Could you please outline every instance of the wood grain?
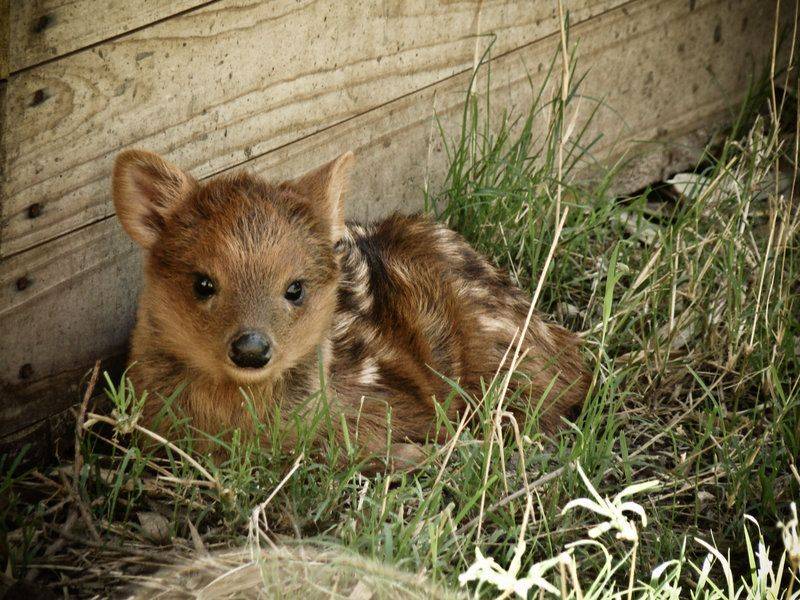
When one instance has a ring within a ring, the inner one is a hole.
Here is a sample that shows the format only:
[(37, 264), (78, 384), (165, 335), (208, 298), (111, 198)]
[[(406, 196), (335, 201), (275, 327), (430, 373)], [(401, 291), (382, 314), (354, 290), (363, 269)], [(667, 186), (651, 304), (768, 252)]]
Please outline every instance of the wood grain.
[[(582, 90), (586, 98), (578, 106), (577, 127), (593, 109), (593, 97), (603, 102), (588, 130), (587, 136), (604, 135), (594, 152), (596, 158), (628, 155), (644, 168), (639, 177), (656, 177), (675, 160), (673, 141), (687, 139), (685, 134), (731, 119), (738, 100), (743, 96), (752, 67), (756, 72), (769, 51), (770, 8), (757, 0), (732, 3), (720, 0), (701, 3), (693, 10), (682, 0), (663, 0), (631, 4), (574, 27), (571, 39), (579, 44), (580, 71), (589, 68)], [(43, 393), (35, 381), (85, 366), (124, 347), (133, 320), (141, 259), (114, 219), (106, 219), (0, 262), (0, 376), (6, 396), (0, 406), (0, 432), (30, 425), (24, 403)], [(441, 185), (446, 159), (434, 118), (438, 118), (449, 137), (457, 132), (470, 73), (464, 73), (386, 104), (289, 145), (244, 162), (243, 166), (272, 178), (291, 177), (348, 149), (356, 150), (357, 164), (347, 206), (351, 217), (376, 218), (398, 208), (409, 211), (420, 208), (425, 187), (435, 191)], [(496, 109), (526, 110), (532, 95), (528, 77), (538, 86), (559, 42), (551, 37), (495, 59), (491, 65), (492, 100)], [(63, 408), (70, 398), (52, 395), (52, 411)], [(20, 381), (21, 368), (28, 363), (28, 379)]]
[[(13, 254), (110, 215), (109, 176), (114, 153), (135, 144), (157, 151), (205, 177), (328, 127), (469, 68), (478, 53), (492, 41), (490, 36), (476, 38), (475, 33), (495, 32), (494, 54), (504, 53), (558, 30), (553, 2), (521, 2), (517, 0), (452, 0), (435, 4), (427, 0), (366, 0), (338, 3), (286, 0), (269, 2), (221, 1), (53, 62), (10, 76), (7, 109), (12, 118), (4, 131), (7, 151), (5, 193), (7, 197), (0, 221), (0, 257)], [(568, 0), (577, 22), (621, 4), (625, 0)]]
[(10, 0), (0, 0), (0, 79), (7, 79), (9, 72), (9, 49), (10, 27)]
[(107, 0), (101, 3), (95, 0), (15, 0), (11, 4), (9, 18), (11, 25), (11, 32), (9, 58), (10, 70), (14, 72), (119, 35), (136, 28), (141, 27), (204, 3), (202, 0)]
[[(5, 197), (2, 192), (5, 179), (5, 172), (2, 167), (5, 163), (5, 148), (2, 142), (2, 137), (0, 137), (0, 214), (2, 213), (2, 209), (5, 202)], [(0, 133), (2, 133), (5, 125), (6, 113), (5, 109), (6, 97), (7, 81), (0, 79)]]

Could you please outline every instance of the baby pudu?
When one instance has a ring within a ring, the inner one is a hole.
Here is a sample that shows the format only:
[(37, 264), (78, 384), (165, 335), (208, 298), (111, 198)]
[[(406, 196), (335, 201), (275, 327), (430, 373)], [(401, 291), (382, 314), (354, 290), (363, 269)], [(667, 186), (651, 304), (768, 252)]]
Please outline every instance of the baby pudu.
[[(344, 198), (354, 158), (350, 152), (294, 180), (274, 184), (243, 171), (200, 182), (154, 153), (131, 149), (118, 155), (113, 176), (113, 197), (118, 217), (127, 234), (145, 250), (144, 281), (132, 340), (130, 378), (137, 393), (148, 392), (143, 415), (146, 424), (163, 429), (164, 401), (170, 397), (173, 411), (188, 418), (192, 427), (212, 435), (253, 430), (253, 411), (260, 416), (279, 413), (289, 430), (308, 414), (309, 398), (324, 396), (336, 441), (357, 443), (363, 454), (386, 454), (412, 463), (420, 456), (412, 444), (443, 437), (435, 430), (436, 402), (443, 403), (450, 418), (457, 418), (466, 404), (445, 379), (456, 380), (465, 391), (480, 398), (483, 383), (494, 379), (512, 343), (516, 344), (530, 308), (530, 298), (453, 231), (424, 217), (395, 215), (368, 225), (345, 222)], [(521, 348), (523, 359), (509, 385), (509, 395), (538, 406), (541, 427), (549, 433), (580, 410), (589, 382), (576, 335), (533, 314)]]

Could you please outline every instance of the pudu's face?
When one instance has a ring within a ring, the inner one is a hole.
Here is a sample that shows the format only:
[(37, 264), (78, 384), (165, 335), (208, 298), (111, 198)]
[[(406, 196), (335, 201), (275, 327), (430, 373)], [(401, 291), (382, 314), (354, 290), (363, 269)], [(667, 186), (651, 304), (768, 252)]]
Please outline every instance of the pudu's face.
[(145, 324), (164, 351), (214, 380), (227, 379), (240, 384), (253, 384), (276, 378), (310, 354), (316, 359), (316, 347), (326, 338), (335, 308), (339, 273), (334, 248), (344, 229), (342, 194), (353, 159), (349, 153), (298, 179), (275, 186), (247, 173), (218, 177), (202, 185), (155, 154), (129, 150), (118, 157), (114, 177), (114, 200), (118, 216), (129, 235), (147, 250), (145, 287), (141, 298), (149, 322)]

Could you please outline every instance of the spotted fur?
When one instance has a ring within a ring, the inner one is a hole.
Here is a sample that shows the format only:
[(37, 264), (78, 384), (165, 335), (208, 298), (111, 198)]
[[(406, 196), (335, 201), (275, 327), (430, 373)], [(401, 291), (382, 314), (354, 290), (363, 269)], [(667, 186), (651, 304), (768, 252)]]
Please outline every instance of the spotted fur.
[[(488, 262), (458, 234), (423, 217), (395, 215), (371, 225), (344, 223), (343, 196), (353, 156), (349, 153), (296, 180), (273, 185), (245, 172), (218, 177), (202, 184), (155, 154), (131, 150), (118, 156), (114, 178), (114, 200), (122, 226), (146, 251), (145, 281), (132, 343), (130, 375), (138, 391), (149, 390), (144, 417), (153, 424), (166, 398), (181, 388), (175, 403), (198, 429), (214, 434), (236, 428), (250, 430), (252, 419), (243, 405), (242, 388), (253, 398), (255, 409), (265, 415), (278, 403), (286, 414), (320, 389), (320, 365), (337, 428), (342, 422), (366, 452), (383, 452), (389, 439), (397, 446), (440, 436), (432, 430), (436, 401), (449, 400), (449, 413), (454, 419), (465, 407), (442, 376), (457, 380), (467, 392), (480, 396), (482, 383), (491, 381), (526, 320), (530, 299), (499, 269)], [(541, 424), (550, 433), (581, 407), (589, 382), (575, 335), (534, 313), (525, 336), (523, 362), (510, 387), (528, 402), (541, 403)], [(226, 353), (232, 336), (243, 327), (255, 328), (269, 336), (275, 349), (268, 366), (249, 373), (234, 366)], [(210, 300), (201, 300), (192, 291), (192, 279), (198, 272), (211, 275), (220, 289)], [(290, 306), (281, 295), (288, 281), (303, 280), (308, 290), (303, 306)]]

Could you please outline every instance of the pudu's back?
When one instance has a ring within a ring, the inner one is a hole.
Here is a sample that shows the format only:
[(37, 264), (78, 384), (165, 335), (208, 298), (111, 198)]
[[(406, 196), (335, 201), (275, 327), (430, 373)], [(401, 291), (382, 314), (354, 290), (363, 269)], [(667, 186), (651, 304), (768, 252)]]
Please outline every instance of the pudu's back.
[[(461, 388), (480, 399), (483, 383), (488, 385), (501, 369), (501, 377), (509, 369), (530, 309), (530, 298), (509, 280), (507, 275), (484, 259), (457, 233), (424, 217), (396, 215), (369, 226), (350, 224), (339, 249), (342, 272), (333, 330), (333, 357), (330, 381), (338, 394), (352, 399), (369, 398), (378, 421), (385, 420), (386, 406), (390, 406), (397, 435), (422, 442), (429, 433), (434, 414), (433, 398), (441, 402), (452, 396), (449, 406), (451, 417), (464, 408), (464, 402), (442, 376), (459, 381)], [(540, 423), (550, 433), (559, 426), (562, 416), (576, 416), (586, 394), (589, 379), (579, 353), (578, 337), (558, 325), (546, 322), (534, 311), (520, 350), (524, 356), (510, 385), (510, 395), (520, 390), (525, 401), (540, 405)]]

